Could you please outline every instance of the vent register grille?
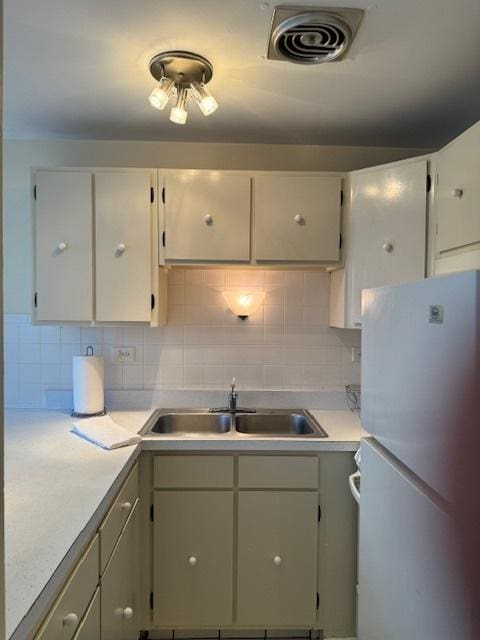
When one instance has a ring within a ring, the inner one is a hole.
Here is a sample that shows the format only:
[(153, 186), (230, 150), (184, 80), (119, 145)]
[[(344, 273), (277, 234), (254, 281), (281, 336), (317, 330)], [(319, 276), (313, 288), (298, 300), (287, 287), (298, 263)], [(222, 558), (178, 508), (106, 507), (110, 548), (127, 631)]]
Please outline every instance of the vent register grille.
[(300, 64), (314, 64), (328, 62), (340, 59), (345, 55), (351, 43), (363, 16), (363, 10), (342, 8), (336, 9), (324, 8), (314, 9), (310, 7), (277, 7), (274, 11), (267, 58), (275, 60), (284, 60)]

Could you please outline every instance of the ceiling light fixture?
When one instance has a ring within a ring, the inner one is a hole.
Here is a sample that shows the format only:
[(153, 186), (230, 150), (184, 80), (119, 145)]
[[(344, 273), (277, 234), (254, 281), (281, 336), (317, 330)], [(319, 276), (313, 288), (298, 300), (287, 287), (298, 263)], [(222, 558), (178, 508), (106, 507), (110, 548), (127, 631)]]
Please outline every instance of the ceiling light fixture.
[(157, 86), (152, 91), (148, 99), (151, 105), (158, 110), (164, 109), (172, 97), (176, 96), (176, 101), (170, 112), (170, 120), (177, 124), (185, 124), (188, 117), (188, 112), (187, 108), (190, 95), (193, 96), (201, 111), (206, 116), (210, 116), (218, 107), (218, 103), (205, 85), (212, 79), (213, 69), (211, 63), (200, 55), (184, 51), (171, 51), (158, 54), (150, 61), (149, 69), (152, 75), (158, 82)]

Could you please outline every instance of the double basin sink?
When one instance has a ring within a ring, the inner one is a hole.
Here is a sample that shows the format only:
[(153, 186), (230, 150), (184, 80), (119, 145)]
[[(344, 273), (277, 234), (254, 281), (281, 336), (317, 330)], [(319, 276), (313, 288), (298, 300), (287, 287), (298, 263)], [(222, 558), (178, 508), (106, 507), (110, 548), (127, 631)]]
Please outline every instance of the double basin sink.
[(203, 436), (229, 434), (251, 437), (280, 437), (323, 438), (329, 436), (307, 410), (259, 410), (251, 413), (239, 412), (219, 412), (213, 413), (206, 410), (194, 410), (186, 409), (170, 410), (166, 409), (154, 411), (141, 434), (152, 437), (156, 435), (189, 436)]

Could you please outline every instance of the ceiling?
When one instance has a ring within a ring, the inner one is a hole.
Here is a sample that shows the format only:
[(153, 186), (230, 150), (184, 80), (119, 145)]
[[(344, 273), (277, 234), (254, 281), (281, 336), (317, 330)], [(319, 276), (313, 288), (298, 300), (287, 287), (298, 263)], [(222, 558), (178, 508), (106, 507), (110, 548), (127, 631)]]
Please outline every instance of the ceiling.
[[(155, 140), (434, 147), (443, 144), (480, 118), (480, 0), (325, 0), (325, 6), (355, 6), (367, 11), (348, 56), (342, 61), (306, 67), (265, 58), (273, 7), (283, 2), (252, 0), (5, 0), (5, 94), (4, 135), (8, 138), (66, 138)], [(209, 86), (221, 107), (206, 119), (193, 104), (185, 127), (170, 123), (168, 113), (155, 111), (146, 100), (154, 84), (148, 70), (148, 62), (155, 53), (172, 49), (186, 49), (202, 54), (214, 64), (214, 76)], [(290, 0), (282, 4), (324, 6), (321, 2)]]

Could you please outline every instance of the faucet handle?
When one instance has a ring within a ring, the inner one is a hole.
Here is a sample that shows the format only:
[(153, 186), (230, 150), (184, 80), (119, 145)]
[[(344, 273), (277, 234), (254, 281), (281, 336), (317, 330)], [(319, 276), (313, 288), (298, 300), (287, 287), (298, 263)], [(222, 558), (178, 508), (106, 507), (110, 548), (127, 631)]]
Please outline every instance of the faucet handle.
[(236, 388), (236, 378), (234, 377), (233, 376), (231, 384), (231, 388), (232, 392), (234, 392)]

